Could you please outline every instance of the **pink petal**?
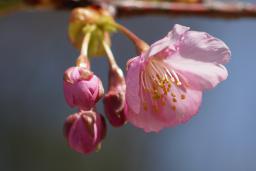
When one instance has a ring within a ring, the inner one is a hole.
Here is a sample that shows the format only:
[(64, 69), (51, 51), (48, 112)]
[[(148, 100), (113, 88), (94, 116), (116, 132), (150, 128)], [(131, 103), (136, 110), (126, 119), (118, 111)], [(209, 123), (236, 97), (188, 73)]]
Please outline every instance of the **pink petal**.
[(171, 38), (174, 44), (176, 40), (177, 42), (186, 32), (190, 30), (190, 27), (183, 26), (178, 24), (175, 24), (172, 30), (168, 33), (167, 38), (168, 36), (170, 40)]
[(166, 59), (166, 62), (178, 72), (182, 74), (185, 78), (186, 77), (189, 84), (192, 87), (199, 90), (208, 89), (215, 87), (218, 83), (226, 79), (228, 75), (226, 68), (222, 65), (228, 62), (231, 54), (229, 49), (225, 43), (218, 39), (217, 39), (206, 33), (193, 31), (188, 31), (184, 36), (183, 41), (180, 42), (177, 54), (173, 54)]
[[(142, 105), (138, 114), (128, 107), (126, 113), (127, 120), (135, 126), (141, 128), (143, 128), (145, 132), (157, 132), (164, 128), (173, 127), (177, 125), (185, 122), (191, 119), (191, 117), (195, 115), (198, 111), (201, 103), (202, 96), (202, 92), (197, 90), (187, 89), (183, 91), (173, 85), (170, 93), (163, 99), (164, 105), (161, 101), (157, 100), (152, 101), (148, 94), (141, 94), (138, 96), (142, 96), (146, 101), (147, 106), (147, 110), (144, 110)], [(176, 102), (173, 102), (173, 97), (171, 94), (172, 91), (176, 96)], [(153, 105), (157, 105), (157, 111), (152, 110)], [(181, 99), (181, 95), (185, 95), (185, 99)], [(174, 111), (173, 106), (176, 106)], [(140, 101), (136, 103), (141, 103)]]
[(73, 95), (73, 85), (72, 85), (69, 83), (64, 82), (63, 85), (64, 92), (64, 96), (68, 104), (71, 108), (75, 107)]
[(149, 50), (144, 56), (151, 57), (159, 53), (163, 50), (167, 48), (174, 50), (175, 48), (176, 43), (180, 40), (184, 33), (188, 31), (191, 28), (176, 24), (175, 24), (173, 28), (168, 34), (167, 36), (160, 40), (152, 44)]
[(86, 127), (85, 126), (84, 122), (82, 119), (78, 119), (73, 125), (71, 128), (68, 139), (69, 140), (68, 142), (70, 146), (71, 147), (76, 151), (82, 153), (89, 153), (93, 151), (96, 147), (96, 145), (94, 145), (94, 137), (90, 135)]
[(140, 103), (138, 103), (140, 100), (139, 95), (138, 97), (140, 85), (140, 74), (141, 68), (142, 66), (140, 60), (142, 59), (139, 57), (135, 57), (129, 64), (129, 68), (127, 72), (126, 81), (126, 86), (127, 84), (126, 91), (126, 101), (129, 106), (133, 112), (138, 113), (140, 110)]
[[(176, 94), (176, 102), (173, 101), (174, 98), (171, 95), (171, 93), (169, 93), (167, 98), (166, 99), (166, 103), (161, 109), (159, 113), (156, 114), (160, 117), (161, 117), (166, 124), (165, 127), (172, 127), (182, 123), (186, 122), (191, 119), (191, 117), (195, 115), (198, 111), (201, 103), (202, 97), (202, 91), (195, 90), (191, 89), (186, 89), (186, 91), (185, 92), (175, 86), (172, 86), (172, 90), (171, 88), (172, 93)], [(185, 95), (185, 99), (180, 98), (183, 95)], [(175, 110), (174, 111), (173, 106), (175, 106)]]
[(97, 134), (96, 138), (95, 143), (99, 144), (106, 136), (107, 132), (107, 126), (105, 120), (105, 118), (100, 114), (98, 114), (96, 118), (96, 122), (95, 124), (97, 132), (96, 130), (95, 134)]
[(203, 32), (192, 31), (188, 31), (184, 36), (183, 41), (181, 42), (179, 48), (180, 46), (179, 52), (182, 57), (204, 62), (212, 62), (220, 64), (226, 64), (230, 59), (231, 52), (230, 51), (227, 45), (222, 41), (212, 36), (207, 33)]
[(177, 56), (170, 59), (168, 59), (168, 61), (177, 73), (179, 73), (183, 76), (184, 76), (187, 81), (189, 87), (199, 90), (209, 89), (214, 87), (219, 83), (227, 78), (228, 74), (228, 73), (226, 69), (223, 65), (214, 63), (198, 61), (191, 59), (185, 59), (178, 55)]
[(165, 123), (157, 118), (158, 117), (154, 117), (156, 116), (146, 112), (143, 112), (135, 113), (131, 108), (127, 107), (126, 109), (127, 109), (125, 113), (128, 121), (135, 126), (139, 128), (145, 129), (143, 130), (146, 132), (158, 132), (164, 127)]

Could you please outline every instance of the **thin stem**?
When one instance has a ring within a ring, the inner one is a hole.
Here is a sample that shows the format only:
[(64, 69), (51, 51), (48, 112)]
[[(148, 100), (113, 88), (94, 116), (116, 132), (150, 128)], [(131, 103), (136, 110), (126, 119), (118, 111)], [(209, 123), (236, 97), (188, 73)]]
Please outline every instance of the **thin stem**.
[(110, 47), (106, 41), (107, 40), (103, 40), (103, 42), (102, 43), (108, 59), (109, 65), (112, 70), (118, 68), (118, 66), (116, 62), (113, 54)]
[(81, 55), (82, 55), (87, 57), (88, 55), (88, 51), (89, 43), (91, 36), (91, 32), (87, 32), (89, 33), (85, 33), (87, 34), (85, 35), (82, 43), (81, 52), (80, 51)]
[(141, 39), (128, 29), (122, 25), (117, 23), (115, 23), (115, 25), (117, 28), (119, 30), (127, 36), (135, 45), (138, 51), (141, 52), (145, 51), (149, 49), (149, 45)]
[(88, 64), (88, 49), (91, 36), (91, 32), (90, 32), (86, 33), (86, 34), (83, 39), (80, 53), (80, 56), (77, 58), (76, 63), (77, 66), (82, 66), (89, 67)]
[(107, 43), (108, 37), (108, 33), (105, 33), (105, 37), (102, 43), (107, 56), (107, 57), (109, 64), (109, 82), (108, 87), (109, 85), (109, 91), (113, 90), (112, 89), (116, 90), (116, 87), (122, 85), (122, 87), (125, 87), (125, 82), (123, 73), (121, 69), (117, 64), (115, 60), (115, 58), (112, 52), (108, 42)]

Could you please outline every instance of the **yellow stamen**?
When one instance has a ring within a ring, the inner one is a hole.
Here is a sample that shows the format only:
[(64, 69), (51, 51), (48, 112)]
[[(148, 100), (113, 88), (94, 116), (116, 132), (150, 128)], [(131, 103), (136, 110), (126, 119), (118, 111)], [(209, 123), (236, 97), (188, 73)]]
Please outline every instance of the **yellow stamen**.
[[(184, 86), (183, 86), (183, 82), (182, 75), (178, 75), (175, 71), (170, 69), (170, 67), (166, 64), (157, 59), (149, 59), (149, 63), (141, 74), (140, 77), (142, 92), (147, 94), (150, 98), (150, 104), (146, 104), (142, 96), (142, 107), (146, 112), (149, 108), (150, 109), (154, 112), (159, 112), (160, 108), (165, 105), (170, 104), (171, 109), (174, 111), (178, 110), (175, 103), (181, 103), (180, 99), (184, 100), (186, 98), (185, 94), (181, 94), (184, 92), (181, 88), (185, 88), (186, 87), (186, 83), (184, 80)], [(171, 101), (166, 102), (166, 99), (169, 99), (169, 97)]]

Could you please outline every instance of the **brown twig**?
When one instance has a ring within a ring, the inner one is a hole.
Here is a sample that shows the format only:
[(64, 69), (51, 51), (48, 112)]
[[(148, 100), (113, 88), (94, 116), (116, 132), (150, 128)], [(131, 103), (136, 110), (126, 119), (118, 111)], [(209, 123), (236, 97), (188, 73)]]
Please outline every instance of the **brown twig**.
[(135, 16), (139, 15), (154, 14), (175, 15), (184, 16), (195, 16), (210, 17), (229, 18), (252, 17), (256, 17), (256, 5), (252, 4), (247, 4), (241, 3), (231, 4), (216, 2), (210, 4), (202, 3), (196, 3), (192, 4), (184, 3), (162, 2), (156, 2), (136, 1), (116, 1), (112, 3), (116, 8), (116, 15), (119, 17)]
[(110, 7), (114, 12), (117, 17), (125, 17), (145, 15), (152, 14), (157, 14), (175, 16), (198, 16), (207, 17), (230, 18), (236, 18), (247, 17), (256, 18), (256, 4), (244, 3), (224, 3), (213, 1), (210, 3), (182, 3), (162, 1), (156, 1), (140, 0), (142, 1), (134, 0), (22, 0), (32, 5), (40, 8), (61, 9), (73, 9), (73, 8), (97, 4), (101, 6)]

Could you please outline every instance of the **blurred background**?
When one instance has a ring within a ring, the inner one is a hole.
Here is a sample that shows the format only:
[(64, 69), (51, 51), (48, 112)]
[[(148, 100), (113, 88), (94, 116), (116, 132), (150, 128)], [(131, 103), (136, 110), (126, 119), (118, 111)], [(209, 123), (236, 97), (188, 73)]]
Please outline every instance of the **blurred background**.
[[(255, 74), (256, 20), (247, 18), (234, 20), (216, 19), (197, 17), (145, 16), (118, 19), (118, 21), (128, 27), (149, 43), (153, 42), (161, 38), (177, 23), (188, 26), (195, 30), (205, 31), (225, 41), (232, 51), (232, 59), (227, 66), (229, 73), (229, 78), (214, 89), (204, 93), (203, 100), (199, 113), (187, 123), (174, 128), (166, 129), (158, 133), (147, 134), (140, 130), (128, 124), (121, 128), (115, 129), (108, 124), (108, 133), (99, 152), (87, 156), (81, 155), (68, 148), (62, 133), (63, 122), (67, 116), (76, 111), (70, 109), (65, 102), (62, 90), (62, 79), (64, 70), (74, 64), (75, 59), (78, 54), (77, 50), (72, 47), (67, 38), (67, 24), (69, 13), (62, 11), (24, 11), (0, 16), (0, 130), (0, 171), (7, 171), (99, 171), (103, 170), (118, 171), (207, 171), (256, 171), (256, 112), (254, 107), (256, 106), (255, 93), (256, 78)], [(127, 60), (135, 55), (134, 47), (126, 38), (116, 33), (113, 37), (113, 51), (119, 64), (123, 69)], [(95, 58), (92, 62), (92, 69), (103, 81), (105, 88), (107, 88), (107, 72), (108, 66), (105, 58)], [(98, 107), (99, 111), (103, 112), (101, 102)]]

